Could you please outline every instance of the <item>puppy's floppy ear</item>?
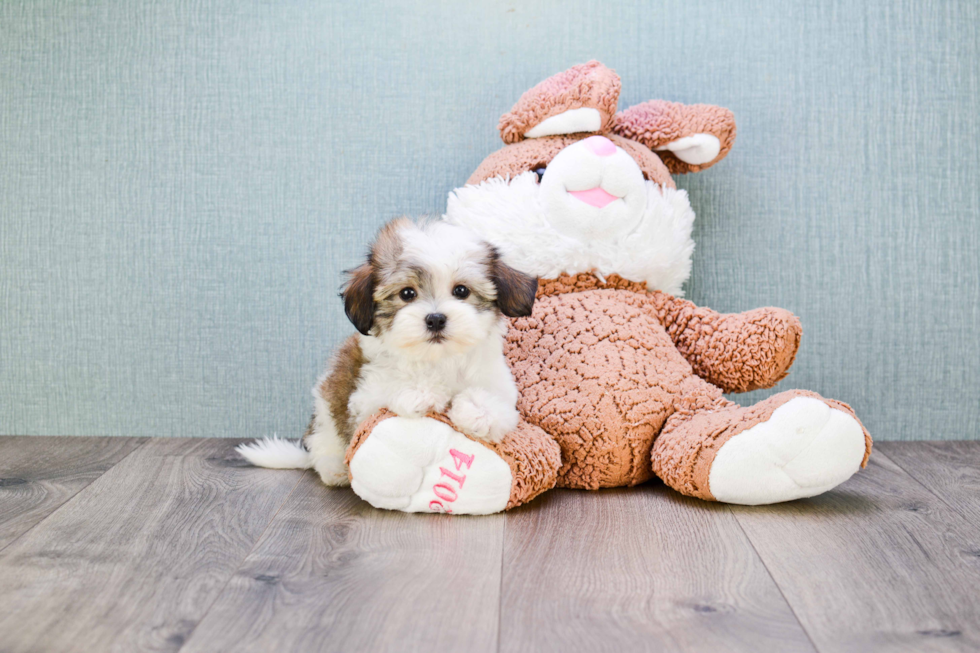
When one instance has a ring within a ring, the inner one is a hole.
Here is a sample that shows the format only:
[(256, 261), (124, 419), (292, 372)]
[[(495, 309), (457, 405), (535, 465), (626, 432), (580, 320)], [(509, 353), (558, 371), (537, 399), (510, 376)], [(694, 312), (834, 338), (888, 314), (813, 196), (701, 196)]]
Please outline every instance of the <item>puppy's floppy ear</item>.
[(373, 296), (375, 284), (373, 268), (368, 262), (348, 272), (349, 278), (341, 293), (345, 304), (345, 311), (348, 318), (361, 334), (368, 335), (373, 323), (375, 309)]
[(490, 276), (497, 290), (497, 305), (503, 314), (509, 317), (516, 317), (531, 316), (538, 286), (538, 278), (532, 277), (512, 268), (501, 261), (496, 250), (492, 250), (490, 270)]

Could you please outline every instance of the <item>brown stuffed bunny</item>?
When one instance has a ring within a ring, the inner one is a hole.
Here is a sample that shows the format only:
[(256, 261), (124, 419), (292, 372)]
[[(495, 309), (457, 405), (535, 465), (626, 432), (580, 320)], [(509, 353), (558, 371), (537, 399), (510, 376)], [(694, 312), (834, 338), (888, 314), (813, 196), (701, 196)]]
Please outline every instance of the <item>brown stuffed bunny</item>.
[(693, 214), (685, 192), (677, 190), (670, 174), (701, 171), (723, 159), (733, 144), (736, 129), (731, 111), (713, 106), (650, 101), (616, 113), (621, 82), (614, 72), (593, 61), (549, 78), (526, 93), (498, 125), (506, 146), (486, 158), (464, 186), (451, 194), (445, 219), (472, 229), (497, 247), (509, 265), (542, 278), (533, 315), (513, 321), (505, 350), (520, 391), (521, 426), (498, 444), (480, 443), (458, 432), (444, 415), (411, 420), (384, 412), (362, 424), (347, 454), (353, 489), (376, 507), (403, 510), (483, 514), (521, 504), (553, 486), (589, 489), (636, 485), (657, 476), (680, 493), (705, 499), (755, 505), (817, 495), (843, 482), (867, 462), (872, 440), (848, 405), (803, 390), (786, 391), (749, 407), (739, 407), (721, 394), (771, 387), (786, 376), (800, 344), (801, 328), (797, 317), (780, 308), (761, 308), (738, 314), (720, 314), (677, 298), (691, 268)]

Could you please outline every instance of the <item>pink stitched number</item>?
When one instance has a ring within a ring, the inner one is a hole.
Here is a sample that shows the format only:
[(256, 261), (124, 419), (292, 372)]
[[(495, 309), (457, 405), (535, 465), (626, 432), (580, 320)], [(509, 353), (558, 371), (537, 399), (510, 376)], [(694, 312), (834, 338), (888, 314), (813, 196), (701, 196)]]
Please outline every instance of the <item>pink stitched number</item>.
[(461, 471), (463, 463), (469, 470), (475, 458), (475, 455), (463, 453), (455, 449), (450, 449), (450, 453), (454, 460), (457, 471)]
[[(458, 497), (458, 492), (445, 482), (435, 485), (432, 489), (433, 493), (440, 499), (448, 503), (456, 501)], [(450, 453), (455, 463), (456, 471), (462, 471), (464, 466), (468, 470), (475, 459), (475, 455), (463, 453), (455, 449), (450, 449)], [(457, 474), (443, 467), (439, 467), (442, 475), (457, 483), (461, 490), (466, 479), (466, 474)], [(452, 514), (452, 510), (444, 505), (439, 501), (434, 500), (429, 502), (429, 509), (434, 512)]]
[[(458, 497), (458, 493), (446, 484), (441, 482), (433, 487), (433, 493), (442, 500), (449, 502), (454, 502)], [(438, 491), (442, 489), (442, 494)]]
[(461, 490), (465, 481), (466, 477), (465, 475), (458, 475), (450, 471), (443, 467), (439, 467), (442, 474), (457, 482)]

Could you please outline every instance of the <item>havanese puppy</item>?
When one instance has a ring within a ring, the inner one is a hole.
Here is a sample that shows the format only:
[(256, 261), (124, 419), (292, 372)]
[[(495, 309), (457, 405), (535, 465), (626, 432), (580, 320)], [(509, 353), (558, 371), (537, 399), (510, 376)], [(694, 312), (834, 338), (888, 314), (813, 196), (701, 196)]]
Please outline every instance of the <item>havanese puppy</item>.
[(421, 417), (430, 412), (445, 412), (459, 430), (474, 437), (495, 442), (518, 426), (517, 388), (503, 354), (503, 338), (508, 326), (505, 318), (531, 315), (538, 280), (504, 265), (495, 249), (469, 230), (440, 221), (413, 222), (401, 217), (383, 227), (372, 245), (367, 262), (351, 271), (342, 292), (346, 314), (360, 334), (349, 337), (332, 357), (327, 370), (314, 387), (315, 409), (302, 446), (292, 441), (268, 438), (237, 448), (244, 457), (257, 466), (277, 468), (315, 468), (327, 485), (347, 485), (349, 480), (344, 454), (359, 423), (384, 407), (403, 417)]

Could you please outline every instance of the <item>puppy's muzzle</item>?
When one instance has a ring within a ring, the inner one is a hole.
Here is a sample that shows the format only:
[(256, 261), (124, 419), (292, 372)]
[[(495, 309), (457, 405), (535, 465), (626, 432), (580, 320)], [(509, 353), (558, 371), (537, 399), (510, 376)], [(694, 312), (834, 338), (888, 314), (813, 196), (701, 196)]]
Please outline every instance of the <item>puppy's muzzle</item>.
[(429, 313), (425, 319), (426, 327), (430, 332), (437, 333), (441, 332), (445, 328), (447, 321), (447, 317), (441, 313)]

